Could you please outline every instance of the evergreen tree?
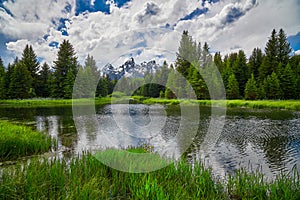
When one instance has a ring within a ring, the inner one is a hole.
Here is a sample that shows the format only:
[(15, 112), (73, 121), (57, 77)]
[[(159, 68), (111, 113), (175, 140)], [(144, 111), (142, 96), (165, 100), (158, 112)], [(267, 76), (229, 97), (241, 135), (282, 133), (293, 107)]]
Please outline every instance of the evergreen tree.
[(50, 95), (50, 88), (49, 81), (51, 72), (50, 69), (49, 65), (46, 63), (45, 62), (42, 66), (40, 73), (39, 71), (38, 81), (38, 85), (36, 90), (37, 96), (42, 97), (49, 97)]
[(205, 66), (204, 67), (209, 65), (212, 60), (212, 56), (210, 55), (209, 48), (208, 44), (205, 42), (203, 46), (202, 53), (202, 58), (200, 59), (201, 63), (202, 61), (201, 66)]
[(249, 77), (249, 73), (248, 71), (246, 55), (245, 55), (244, 51), (240, 50), (238, 54), (238, 56), (236, 60), (233, 65), (233, 71), (237, 80), (239, 84), (239, 94), (242, 96), (244, 96), (245, 86), (247, 82)]
[(10, 87), (10, 85), (12, 81), (12, 75), (16, 66), (17, 65), (19, 64), (19, 60), (18, 57), (16, 57), (13, 63), (14, 64), (10, 64), (9, 62), (6, 75), (5, 80), (6, 96), (6, 98), (10, 99), (12, 98), (12, 94), (13, 92)]
[(76, 88), (74, 88), (73, 93), (74, 91), (74, 96), (72, 97), (81, 98), (91, 98), (99, 95), (97, 91), (98, 83), (100, 75), (100, 73), (96, 67), (96, 63), (92, 56), (88, 55), (88, 56), (85, 61), (85, 66), (83, 67), (79, 67), (79, 70), (77, 74), (76, 84)]
[(37, 60), (37, 57), (32, 47), (27, 44), (23, 52), (21, 60), (20, 60), (30, 73), (31, 78), (32, 80), (32, 84), (31, 89), (32, 87), (34, 91), (37, 90), (38, 84), (38, 76), (39, 64)]
[(284, 70), (282, 74), (280, 74), (280, 86), (282, 90), (283, 94), (283, 98), (286, 99), (292, 99), (296, 98), (296, 90), (297, 82), (295, 74), (292, 70), (290, 64), (287, 64), (287, 65)]
[(96, 61), (94, 60), (93, 56), (88, 55), (85, 61), (85, 68), (89, 67), (92, 73), (92, 77), (95, 82), (95, 85), (100, 77), (100, 73), (96, 65)]
[(101, 77), (99, 80), (97, 88), (97, 96), (102, 97), (106, 97), (108, 94), (108, 90), (109, 80), (105, 77)]
[(205, 99), (209, 98), (209, 94), (208, 89), (205, 82), (199, 72), (195, 69), (193, 71), (193, 75), (190, 80), (190, 83), (193, 88), (194, 91), (197, 97), (197, 99)]
[(72, 91), (73, 86), (78, 69), (77, 58), (75, 54), (74, 48), (68, 40), (64, 40), (61, 45), (60, 45), (58, 54), (57, 59), (54, 63), (54, 70), (55, 68), (54, 76), (54, 80), (52, 92), (52, 96), (58, 98), (71, 98), (70, 92)]
[(6, 91), (5, 84), (6, 72), (4, 67), (3, 62), (0, 56), (0, 99), (5, 99), (6, 97)]
[(192, 62), (197, 61), (197, 48), (195, 43), (192, 39), (192, 37), (188, 35), (188, 31), (184, 31), (182, 35), (182, 36), (178, 50), (176, 64), (176, 70), (180, 73), (185, 77), (187, 77), (188, 73), (188, 69), (190, 68), (191, 63), (194, 63)]
[(224, 66), (220, 52), (216, 52), (218, 53), (215, 53), (214, 58), (214, 62), (220, 72), (221, 73), (222, 73), (225, 67)]
[(259, 69), (259, 72), (260, 80), (262, 80), (269, 75), (273, 74), (271, 73), (277, 70), (278, 64), (278, 59), (279, 49), (277, 33), (275, 29), (273, 29), (271, 36), (268, 41), (266, 45), (265, 52), (266, 56), (265, 56), (262, 64)]
[(9, 88), (10, 92), (10, 97), (14, 99), (24, 99), (32, 97), (32, 92), (33, 92), (31, 87), (32, 83), (32, 80), (31, 75), (27, 68), (22, 61), (21, 63), (16, 64), (11, 75), (11, 79)]
[(73, 92), (73, 88), (75, 80), (75, 76), (73, 72), (73, 70), (69, 70), (67, 74), (66, 79), (65, 78), (63, 88), (64, 94), (63, 98), (67, 99), (71, 99), (72, 97)]
[(267, 77), (264, 81), (264, 88), (265, 94), (268, 99), (279, 99), (281, 97), (281, 93), (280, 84), (278, 77), (274, 71), (272, 74)]
[(266, 95), (265, 96), (264, 84), (262, 83), (260, 83), (257, 91), (257, 96), (258, 94), (257, 98), (262, 100), (265, 99)]
[(256, 100), (258, 97), (258, 90), (256, 82), (254, 75), (255, 74), (252, 74), (250, 79), (248, 81), (245, 88), (245, 99), (250, 100)]
[(286, 35), (283, 30), (284, 29), (280, 29), (278, 36), (278, 62), (282, 63), (283, 65), (287, 65), (289, 61), (290, 57), (290, 54), (292, 50), (289, 43), (288, 43)]
[(255, 48), (252, 53), (252, 54), (249, 59), (249, 73), (254, 75), (254, 78), (257, 79), (259, 75), (259, 68), (262, 64), (263, 58), (263, 54), (261, 50), (262, 49), (256, 48)]
[(238, 99), (240, 98), (239, 89), (239, 85), (237, 80), (234, 74), (232, 74), (229, 76), (228, 83), (226, 90), (226, 94), (228, 99)]

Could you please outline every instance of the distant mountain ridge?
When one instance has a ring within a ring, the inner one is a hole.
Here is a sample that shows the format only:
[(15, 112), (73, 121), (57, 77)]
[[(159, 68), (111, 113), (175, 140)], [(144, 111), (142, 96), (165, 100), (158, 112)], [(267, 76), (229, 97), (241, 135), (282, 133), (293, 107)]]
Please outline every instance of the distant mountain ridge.
[(154, 61), (154, 60), (147, 62), (143, 62), (139, 64), (135, 63), (134, 58), (132, 58), (132, 57), (128, 60), (122, 65), (116, 68), (110, 64), (107, 64), (102, 70), (102, 75), (106, 75), (107, 76), (112, 80), (118, 80), (122, 78), (123, 76), (127, 78), (142, 78), (148, 73), (153, 75), (161, 66)]

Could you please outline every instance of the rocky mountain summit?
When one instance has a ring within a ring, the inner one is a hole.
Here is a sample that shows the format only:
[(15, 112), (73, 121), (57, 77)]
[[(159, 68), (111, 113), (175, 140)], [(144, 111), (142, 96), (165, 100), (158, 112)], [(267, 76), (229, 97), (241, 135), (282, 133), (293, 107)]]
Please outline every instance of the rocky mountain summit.
[(127, 78), (143, 78), (147, 73), (152, 74), (154, 74), (161, 66), (154, 61), (154, 60), (147, 62), (143, 62), (139, 64), (135, 63), (134, 59), (132, 57), (128, 60), (122, 65), (116, 68), (110, 64), (107, 64), (102, 70), (102, 75), (106, 75), (112, 80), (118, 80), (122, 78), (123, 76)]

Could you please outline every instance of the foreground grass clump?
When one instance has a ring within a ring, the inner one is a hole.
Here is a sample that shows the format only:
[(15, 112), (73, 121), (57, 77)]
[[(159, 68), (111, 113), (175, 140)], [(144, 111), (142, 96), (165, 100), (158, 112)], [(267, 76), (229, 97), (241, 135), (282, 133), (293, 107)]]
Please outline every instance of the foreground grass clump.
[(0, 199), (208, 199), (217, 198), (219, 199), (223, 197), (222, 189), (220, 185), (214, 183), (209, 171), (198, 165), (192, 170), (191, 166), (185, 163), (179, 163), (176, 167), (172, 165), (154, 172), (148, 173), (128, 173), (118, 171), (106, 166), (91, 155), (86, 155), (79, 159), (74, 157), (68, 164), (65, 160), (42, 161), (32, 160), (29, 165), (21, 166), (17, 166), (13, 169), (8, 169), (4, 171), (0, 180)]
[(300, 199), (300, 189), (299, 176), (290, 177), (284, 176), (279, 177), (271, 183), (264, 182), (262, 175), (256, 174), (249, 174), (241, 170), (229, 178), (228, 183), (221, 183), (213, 179), (211, 171), (207, 169), (201, 164), (195, 164), (193, 167), (185, 162), (180, 162), (150, 173), (128, 173), (115, 170), (103, 164), (92, 155), (84, 155), (80, 158), (72, 158), (71, 161), (59, 160), (45, 161), (33, 160), (28, 164), (24, 166), (19, 165), (13, 168), (3, 170), (2, 176), (0, 179), (0, 199), (290, 199)]
[(55, 141), (48, 136), (42, 133), (35, 131), (30, 128), (25, 126), (12, 124), (8, 122), (0, 120), (0, 161), (13, 160), (25, 156), (42, 153), (50, 150), (52, 145)]

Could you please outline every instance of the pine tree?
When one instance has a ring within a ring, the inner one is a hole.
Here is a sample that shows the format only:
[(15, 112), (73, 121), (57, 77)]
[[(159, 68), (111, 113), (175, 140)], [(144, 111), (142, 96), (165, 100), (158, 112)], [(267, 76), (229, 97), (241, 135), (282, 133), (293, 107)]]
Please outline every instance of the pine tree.
[(288, 43), (286, 35), (283, 30), (284, 29), (280, 29), (278, 36), (278, 62), (284, 64), (282, 65), (287, 65), (289, 61), (290, 57), (290, 54), (292, 50), (289, 43)]
[(194, 68), (193, 75), (191, 78), (190, 83), (193, 88), (194, 91), (197, 97), (197, 99), (206, 99), (210, 96), (209, 95), (208, 89), (205, 82), (199, 72), (195, 69)]
[(203, 46), (202, 53), (202, 58), (199, 60), (202, 62), (201, 65), (202, 66), (204, 67), (209, 65), (212, 60), (212, 56), (210, 54), (209, 47), (207, 42), (205, 42)]
[(65, 78), (63, 88), (64, 94), (63, 98), (67, 99), (71, 99), (72, 97), (73, 92), (73, 88), (75, 80), (75, 76), (73, 72), (73, 70), (69, 70), (67, 74), (66, 79)]
[(4, 67), (3, 62), (0, 56), (0, 99), (5, 99), (6, 97), (6, 91), (5, 84), (6, 72)]
[(253, 73), (255, 79), (257, 79), (259, 75), (259, 68), (262, 64), (263, 58), (263, 54), (261, 50), (262, 49), (256, 48), (255, 48), (252, 53), (252, 54), (249, 59), (249, 73), (251, 74)]
[(248, 81), (245, 88), (245, 99), (250, 100), (256, 100), (258, 97), (258, 91), (257, 84), (255, 79), (254, 74), (252, 74), (250, 79)]
[(54, 80), (52, 92), (52, 96), (58, 98), (71, 98), (70, 92), (72, 90), (76, 75), (77, 75), (78, 67), (77, 58), (75, 55), (75, 51), (73, 47), (69, 41), (68, 40), (64, 40), (61, 45), (60, 45), (58, 54), (57, 59), (54, 63), (54, 70), (55, 68), (54, 76)]
[(97, 82), (100, 77), (100, 73), (96, 65), (96, 61), (94, 60), (93, 56), (88, 55), (85, 61), (85, 68), (89, 67), (92, 73), (93, 77), (90, 77), (94, 79), (95, 83), (97, 83)]
[(244, 51), (240, 50), (238, 54), (238, 56), (236, 60), (233, 65), (233, 71), (237, 80), (239, 84), (239, 94), (242, 96), (244, 96), (245, 86), (247, 82), (249, 77), (249, 73), (248, 71), (246, 55), (245, 55)]
[(257, 96), (258, 94), (257, 98), (262, 100), (265, 99), (266, 95), (265, 94), (264, 84), (262, 83), (260, 83), (257, 91)]
[(109, 83), (107, 78), (105, 77), (101, 77), (99, 80), (97, 88), (97, 92), (96, 95), (100, 97), (106, 97), (108, 94), (108, 87)]
[(24, 99), (32, 97), (32, 92), (33, 92), (31, 87), (32, 83), (32, 80), (31, 75), (24, 63), (20, 62), (21, 63), (16, 64), (11, 75), (11, 79), (9, 88), (10, 92), (10, 97), (14, 99)]
[(292, 99), (296, 98), (296, 90), (297, 82), (295, 74), (292, 70), (290, 64), (286, 64), (288, 65), (284, 68), (284, 70), (282, 74), (280, 74), (280, 86), (282, 90), (283, 94), (283, 98), (286, 99)]
[(12, 75), (16, 66), (19, 64), (19, 60), (18, 57), (16, 57), (13, 63), (14, 64), (10, 64), (9, 62), (7, 69), (5, 80), (6, 96), (6, 98), (10, 99), (12, 98), (12, 94), (13, 92), (10, 87), (10, 85), (12, 81)]
[(49, 65), (46, 63), (45, 62), (42, 66), (40, 73), (39, 71), (38, 80), (38, 85), (36, 90), (37, 96), (42, 97), (48, 97), (50, 96), (50, 92), (49, 81), (50, 75), (51, 73)]
[(280, 84), (278, 77), (274, 71), (272, 74), (267, 77), (264, 81), (264, 86), (265, 94), (268, 99), (279, 99), (281, 97), (281, 93)]
[(184, 31), (182, 35), (182, 36), (178, 50), (176, 64), (176, 70), (180, 73), (185, 77), (187, 77), (188, 73), (188, 69), (190, 68), (191, 64), (192, 63), (197, 61), (197, 46), (195, 42), (193, 41), (191, 36), (189, 36), (188, 31)]
[(221, 73), (222, 73), (225, 67), (224, 66), (220, 52), (216, 52), (218, 53), (215, 53), (214, 60), (214, 62), (220, 72)]
[(20, 60), (30, 73), (31, 78), (32, 80), (32, 84), (31, 88), (33, 88), (33, 90), (36, 90), (38, 86), (38, 76), (39, 64), (37, 60), (37, 57), (32, 47), (27, 44), (23, 52), (21, 60)]
[(228, 83), (226, 90), (226, 94), (228, 99), (238, 99), (240, 98), (239, 89), (239, 85), (237, 80), (234, 74), (232, 74), (229, 76)]
[(277, 70), (278, 64), (279, 45), (278, 40), (277, 33), (275, 29), (274, 28), (268, 41), (265, 48), (265, 52), (266, 56), (265, 56), (262, 64), (259, 69), (259, 74), (260, 80), (262, 80), (273, 72)]

